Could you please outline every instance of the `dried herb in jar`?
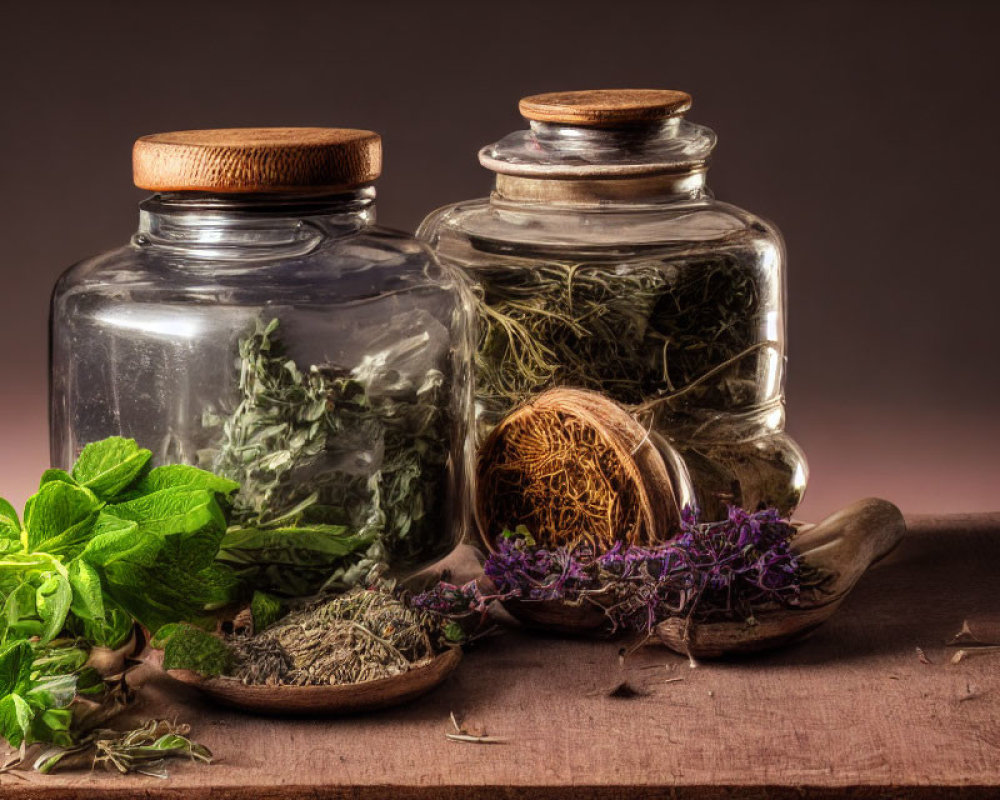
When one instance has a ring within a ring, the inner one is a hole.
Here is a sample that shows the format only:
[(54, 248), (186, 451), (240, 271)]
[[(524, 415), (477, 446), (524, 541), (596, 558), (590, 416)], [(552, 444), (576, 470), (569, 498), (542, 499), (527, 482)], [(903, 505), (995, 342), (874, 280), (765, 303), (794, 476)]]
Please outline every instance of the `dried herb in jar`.
[(303, 369), (287, 355), (278, 334), (278, 320), (262, 323), (239, 344), (240, 401), (226, 419), (207, 414), (206, 424), (221, 427), (220, 448), (200, 454), (211, 469), (242, 484), (233, 501), (233, 524), (223, 540), (219, 560), (233, 567), (248, 586), (294, 596), (310, 594), (323, 586), (351, 586), (364, 578), (372, 568), (386, 561), (417, 562), (437, 553), (442, 531), (450, 437), (443, 397), (444, 375), (430, 368), (413, 380), (396, 369), (396, 363), (428, 344), (426, 335), (409, 337), (387, 350), (369, 353), (351, 371), (323, 363)]
[(481, 321), (477, 355), (477, 393), (492, 411), (501, 413), (544, 388), (560, 384), (599, 391), (626, 405), (641, 405), (654, 400), (679, 413), (702, 408), (734, 410), (755, 404), (759, 354), (773, 343), (760, 340), (761, 288), (755, 275), (735, 257), (718, 255), (631, 265), (549, 262), (475, 269), (480, 288), (479, 311)]

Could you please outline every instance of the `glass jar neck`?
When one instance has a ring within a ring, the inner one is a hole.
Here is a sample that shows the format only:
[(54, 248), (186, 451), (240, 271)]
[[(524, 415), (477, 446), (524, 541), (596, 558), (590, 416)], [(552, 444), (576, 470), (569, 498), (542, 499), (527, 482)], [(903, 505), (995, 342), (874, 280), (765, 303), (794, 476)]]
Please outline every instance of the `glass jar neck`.
[(132, 242), (137, 246), (182, 250), (188, 255), (210, 257), (252, 257), (260, 252), (274, 255), (274, 251), (308, 251), (325, 239), (350, 235), (374, 223), (375, 188), (367, 187), (334, 193), (222, 194), (199, 192), (175, 192), (156, 194), (140, 203), (139, 228)]
[(609, 127), (597, 127), (532, 121), (529, 130), (516, 132), (480, 151), (480, 163), (497, 173), (494, 196), (497, 202), (517, 202), (580, 206), (591, 205), (646, 205), (698, 199), (710, 196), (706, 184), (707, 162), (717, 140), (710, 130), (681, 118)]
[(707, 167), (701, 165), (681, 172), (621, 177), (605, 177), (588, 179), (538, 178), (501, 174), (497, 174), (491, 199), (494, 203), (532, 203), (573, 206), (652, 205), (698, 200), (711, 196), (706, 181)]

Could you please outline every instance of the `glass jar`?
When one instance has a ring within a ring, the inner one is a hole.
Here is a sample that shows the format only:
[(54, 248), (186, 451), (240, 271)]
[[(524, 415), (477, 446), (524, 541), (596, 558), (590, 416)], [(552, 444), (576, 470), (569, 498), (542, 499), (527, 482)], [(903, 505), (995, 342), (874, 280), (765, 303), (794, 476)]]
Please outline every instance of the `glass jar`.
[(54, 290), (51, 309), (51, 452), (53, 464), (67, 468), (86, 443), (111, 435), (133, 437), (161, 463), (195, 464), (240, 482), (220, 556), (254, 587), (298, 596), (323, 586), (355, 583), (384, 561), (396, 571), (412, 571), (448, 553), (464, 534), (469, 507), (472, 315), (470, 290), (457, 270), (437, 264), (425, 244), (374, 224), (375, 180), (380, 171), (381, 143), (374, 132), (336, 129), (242, 129), (161, 134), (138, 140), (134, 155), (135, 185), (157, 193), (140, 204), (139, 229), (128, 245), (78, 263), (63, 275)]
[(683, 119), (692, 99), (682, 91), (608, 90), (541, 95), (522, 99), (520, 109), (531, 125), (479, 151), (480, 163), (497, 174), (492, 196), (447, 206), (430, 214), (418, 231), (444, 262), (464, 269), (476, 282), (479, 321), (476, 400), (480, 441), (510, 411), (553, 385), (598, 391), (626, 408), (668, 455), (672, 444), (686, 463), (703, 518), (722, 518), (729, 504), (752, 508), (771, 505), (788, 515), (799, 502), (806, 484), (807, 466), (799, 447), (784, 433), (785, 303), (784, 246), (776, 227), (749, 212), (714, 199), (706, 184), (707, 162), (717, 140), (712, 131)]

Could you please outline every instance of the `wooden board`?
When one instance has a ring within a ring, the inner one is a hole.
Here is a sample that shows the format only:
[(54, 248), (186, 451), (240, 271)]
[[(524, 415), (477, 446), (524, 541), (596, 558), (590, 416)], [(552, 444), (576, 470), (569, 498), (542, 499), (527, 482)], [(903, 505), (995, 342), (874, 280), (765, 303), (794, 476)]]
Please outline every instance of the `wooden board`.
[[(892, 556), (864, 577), (835, 618), (807, 640), (772, 655), (690, 668), (686, 660), (659, 648), (644, 650), (619, 665), (619, 643), (565, 640), (515, 633), (483, 643), (440, 689), (406, 707), (355, 718), (281, 721), (246, 716), (206, 704), (194, 691), (158, 678), (145, 687), (142, 713), (192, 722), (194, 735), (216, 753), (219, 762), (209, 767), (174, 762), (169, 780), (96, 773), (0, 778), (0, 797), (10, 800), (25, 798), (342, 798), (603, 798), (1000, 797), (1000, 653), (983, 654), (950, 664), (954, 649), (943, 646), (969, 615), (1000, 614), (1000, 514), (990, 516), (913, 520), (909, 538)], [(450, 711), (469, 729), (509, 738), (506, 744), (482, 745), (448, 741)], [(606, 695), (624, 677), (650, 694), (626, 700)], [(932, 663), (921, 662), (918, 646)]]

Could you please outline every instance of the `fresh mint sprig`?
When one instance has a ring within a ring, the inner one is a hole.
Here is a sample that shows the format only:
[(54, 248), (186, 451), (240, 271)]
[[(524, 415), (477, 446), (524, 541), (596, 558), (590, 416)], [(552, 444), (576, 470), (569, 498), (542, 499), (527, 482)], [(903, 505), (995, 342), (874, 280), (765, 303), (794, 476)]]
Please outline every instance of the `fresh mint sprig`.
[(97, 645), (114, 649), (129, 639), (136, 621), (153, 632), (170, 623), (207, 621), (206, 609), (229, 602), (238, 582), (230, 569), (214, 562), (228, 524), (221, 501), (240, 488), (236, 483), (191, 466), (173, 465), (150, 468), (151, 453), (129, 438), (113, 437), (87, 445), (70, 472), (50, 468), (43, 474), (38, 492), (27, 501), (21, 519), (8, 501), (0, 500), (0, 733), (12, 746), (39, 741), (65, 745), (74, 741), (69, 707), (80, 688), (80, 668), (49, 675), (54, 662), (50, 645), (59, 637), (68, 637), (88, 649)]

